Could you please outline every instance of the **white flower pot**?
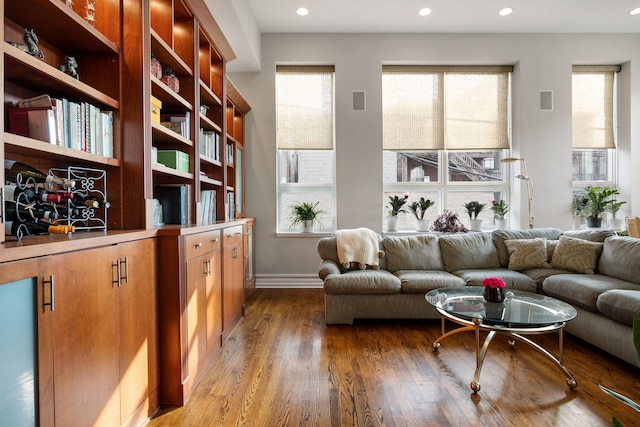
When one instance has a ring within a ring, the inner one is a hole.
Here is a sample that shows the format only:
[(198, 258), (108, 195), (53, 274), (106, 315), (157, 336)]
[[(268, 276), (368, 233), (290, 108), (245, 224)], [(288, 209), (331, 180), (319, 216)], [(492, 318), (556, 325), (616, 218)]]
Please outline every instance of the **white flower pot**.
[(572, 229), (580, 229), (582, 225), (583, 216), (575, 215), (572, 217)]
[(398, 217), (396, 216), (389, 216), (385, 218), (387, 218), (386, 231), (396, 231), (397, 229), (397, 223)]
[(481, 231), (482, 229), (482, 221), (484, 220), (472, 219), (470, 221), (470, 230), (475, 231)]
[(609, 228), (615, 230), (621, 230), (623, 225), (623, 219), (609, 219), (608, 222)]
[(506, 219), (495, 219), (496, 229), (501, 230), (507, 230), (509, 226), (509, 221)]
[(416, 230), (420, 232), (424, 232), (429, 231), (429, 221), (424, 219), (420, 220), (419, 218), (416, 223)]
[(302, 232), (309, 233), (313, 232), (314, 228), (314, 222), (311, 220), (307, 220), (303, 222)]

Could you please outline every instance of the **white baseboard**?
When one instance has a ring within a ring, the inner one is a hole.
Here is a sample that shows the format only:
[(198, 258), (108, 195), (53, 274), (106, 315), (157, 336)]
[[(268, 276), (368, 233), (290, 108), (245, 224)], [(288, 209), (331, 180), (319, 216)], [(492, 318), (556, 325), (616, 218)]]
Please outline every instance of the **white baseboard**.
[(323, 281), (316, 275), (312, 274), (285, 274), (281, 275), (275, 274), (258, 274), (256, 277), (256, 288), (323, 288)]

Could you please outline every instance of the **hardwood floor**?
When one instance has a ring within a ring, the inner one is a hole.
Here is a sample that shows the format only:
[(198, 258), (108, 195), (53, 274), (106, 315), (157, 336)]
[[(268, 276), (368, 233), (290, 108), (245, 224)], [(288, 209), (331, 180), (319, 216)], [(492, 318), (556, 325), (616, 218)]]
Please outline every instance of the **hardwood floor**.
[[(440, 321), (356, 321), (354, 326), (326, 326), (324, 322), (323, 292), (319, 289), (259, 289), (247, 305), (245, 318), (234, 330), (218, 358), (184, 407), (164, 409), (149, 423), (149, 427), (172, 426), (543, 426), (610, 426), (613, 414), (626, 426), (640, 425), (640, 414), (603, 393), (596, 385), (601, 384), (640, 401), (640, 370), (612, 357), (569, 335), (565, 339), (565, 363), (578, 380), (578, 387), (572, 391), (566, 386), (564, 376), (558, 368), (530, 347), (520, 343), (513, 350), (508, 346), (505, 337), (497, 336), (489, 349), (480, 379), (481, 391), (474, 395), (469, 386), (475, 370), (474, 338), (472, 333), (452, 336), (443, 342), (439, 352), (433, 353), (431, 344), (440, 334)], [(533, 337), (556, 355), (557, 349), (557, 334)]]

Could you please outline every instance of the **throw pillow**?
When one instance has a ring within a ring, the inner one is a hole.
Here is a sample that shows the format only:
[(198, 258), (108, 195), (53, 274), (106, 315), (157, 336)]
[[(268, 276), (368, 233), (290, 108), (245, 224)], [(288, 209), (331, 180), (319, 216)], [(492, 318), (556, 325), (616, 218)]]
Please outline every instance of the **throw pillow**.
[(508, 270), (522, 270), (534, 268), (549, 268), (550, 266), (546, 259), (548, 259), (546, 243), (546, 238), (535, 238), (531, 239), (518, 239), (506, 240), (505, 243), (509, 255)]
[(594, 274), (598, 259), (604, 244), (597, 242), (592, 242), (576, 238), (561, 236), (553, 253), (551, 264), (553, 268), (563, 269), (580, 273), (590, 274)]
[(548, 259), (546, 260), (550, 263), (552, 259), (553, 254), (558, 243), (558, 240), (547, 240), (547, 253)]

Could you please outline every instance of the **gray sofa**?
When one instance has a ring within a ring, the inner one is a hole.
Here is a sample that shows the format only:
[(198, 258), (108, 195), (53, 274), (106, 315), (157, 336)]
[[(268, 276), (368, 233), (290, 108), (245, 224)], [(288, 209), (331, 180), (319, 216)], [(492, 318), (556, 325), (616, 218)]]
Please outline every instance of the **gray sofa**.
[(609, 230), (575, 230), (563, 232), (552, 227), (527, 230), (497, 230), (492, 232), (447, 234), (443, 235), (423, 234), (407, 236), (378, 236), (378, 246), (385, 253), (375, 268), (346, 268), (338, 261), (336, 237), (324, 237), (318, 243), (318, 252), (321, 258), (319, 276), (324, 282), (326, 324), (352, 324), (354, 319), (440, 319), (438, 312), (425, 301), (424, 294), (432, 289), (457, 286), (480, 286), (483, 279), (490, 276), (499, 277), (505, 281), (507, 288), (546, 294), (572, 304), (578, 313), (576, 318), (566, 324), (566, 331), (633, 365), (640, 367), (632, 339), (632, 316), (640, 311), (640, 239), (617, 236)]

